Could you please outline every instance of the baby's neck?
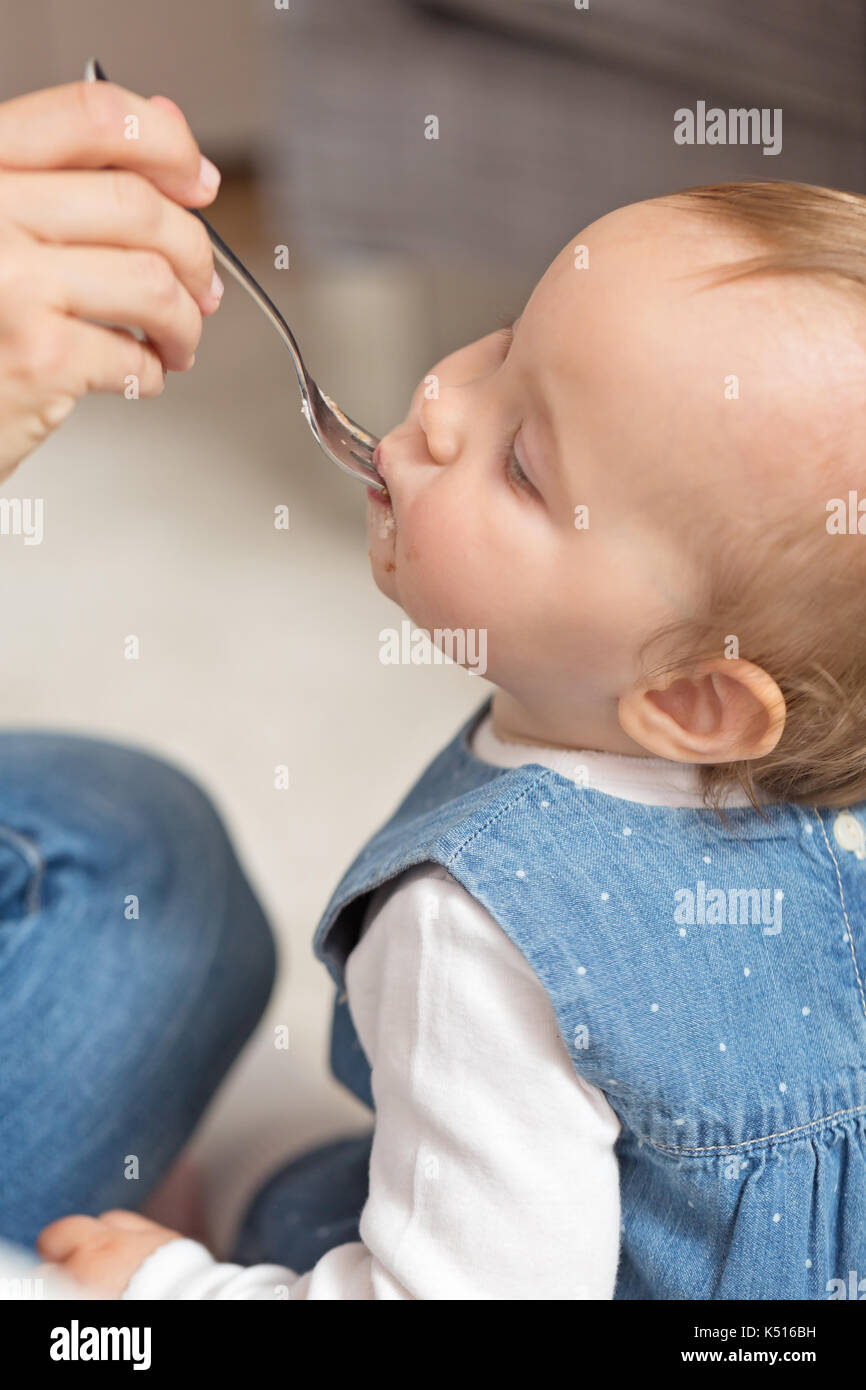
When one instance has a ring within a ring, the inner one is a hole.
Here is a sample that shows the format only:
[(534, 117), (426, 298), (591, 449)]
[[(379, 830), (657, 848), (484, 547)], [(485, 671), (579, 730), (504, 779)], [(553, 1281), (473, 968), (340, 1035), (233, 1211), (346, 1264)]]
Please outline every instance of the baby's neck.
[(541, 701), (536, 705), (520, 701), (503, 689), (497, 687), (492, 702), (492, 731), (502, 741), (575, 751), (596, 751), (648, 757), (653, 755), (623, 732), (617, 717), (616, 706), (611, 702), (609, 710), (573, 709), (559, 711)]

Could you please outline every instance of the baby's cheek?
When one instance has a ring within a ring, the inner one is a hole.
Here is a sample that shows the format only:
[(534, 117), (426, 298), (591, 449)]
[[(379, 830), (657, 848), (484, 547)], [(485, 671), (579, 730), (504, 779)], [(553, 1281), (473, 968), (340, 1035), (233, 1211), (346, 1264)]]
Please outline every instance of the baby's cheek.
[(403, 544), (407, 558), (413, 566), (422, 571), (433, 581), (442, 577), (459, 559), (459, 539), (462, 529), (460, 515), (439, 504), (434, 489), (429, 489), (427, 494), (419, 497), (408, 510), (404, 525), (401, 517), (399, 542)]
[(467, 627), (486, 622), (489, 605), (487, 590), (490, 584), (491, 569), (484, 551), (484, 532), (461, 506), (438, 505), (434, 488), (430, 490), (402, 515), (396, 533), (396, 563), (402, 605), (416, 625), (426, 627)]

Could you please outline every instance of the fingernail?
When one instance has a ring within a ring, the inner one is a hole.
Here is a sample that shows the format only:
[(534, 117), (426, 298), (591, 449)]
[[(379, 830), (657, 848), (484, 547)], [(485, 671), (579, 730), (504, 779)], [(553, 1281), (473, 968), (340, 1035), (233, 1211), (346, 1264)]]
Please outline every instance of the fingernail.
[(218, 301), (220, 300), (224, 292), (224, 285), (218, 273), (215, 270), (210, 285), (210, 295)]
[(219, 186), (221, 179), (221, 174), (215, 165), (206, 157), (202, 155), (201, 160), (199, 179), (206, 191), (211, 192), (215, 191)]

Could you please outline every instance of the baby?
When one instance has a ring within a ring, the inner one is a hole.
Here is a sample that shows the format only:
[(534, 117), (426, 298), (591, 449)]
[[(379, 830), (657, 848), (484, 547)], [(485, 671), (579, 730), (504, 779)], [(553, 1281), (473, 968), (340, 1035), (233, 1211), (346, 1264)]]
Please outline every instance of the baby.
[(798, 184), (757, 183), (708, 187), (623, 208), (586, 227), (553, 261), (517, 321), (446, 357), (418, 387), (406, 420), (381, 441), (376, 460), (388, 492), (368, 494), (369, 544), (375, 582), (423, 630), (484, 632), (492, 696), (462, 727), (348, 869), (321, 919), (313, 946), (337, 985), (332, 1042), (333, 1072), (376, 1112), (371, 1137), (327, 1145), (277, 1173), (257, 1200), (232, 1264), (217, 1264), (201, 1244), (126, 1212), (63, 1219), (42, 1232), (40, 1254), (123, 1298), (536, 1299), (821, 1299), (844, 1296), (851, 1269), (866, 1275), (866, 652), (862, 621), (866, 572), (866, 198)]

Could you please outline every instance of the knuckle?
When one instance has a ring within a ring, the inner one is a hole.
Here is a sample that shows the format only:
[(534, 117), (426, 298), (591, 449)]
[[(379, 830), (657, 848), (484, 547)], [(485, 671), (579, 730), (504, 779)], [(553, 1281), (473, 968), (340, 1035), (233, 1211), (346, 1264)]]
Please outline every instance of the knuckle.
[(153, 232), (159, 224), (161, 213), (159, 198), (153, 186), (145, 179), (132, 171), (116, 170), (111, 173), (114, 202), (122, 220), (133, 224), (146, 232)]
[(40, 275), (37, 253), (31, 245), (6, 243), (0, 256), (0, 307), (5, 315), (25, 321), (28, 313), (32, 316), (35, 305), (39, 305), (44, 276)]
[(62, 373), (65, 357), (65, 349), (58, 328), (52, 324), (36, 324), (27, 326), (20, 331), (15, 347), (16, 375), (22, 380), (30, 384), (47, 384), (55, 381)]
[(85, 123), (89, 130), (101, 136), (112, 136), (122, 129), (124, 103), (119, 89), (111, 82), (82, 80), (74, 84), (76, 99)]
[(177, 281), (173, 270), (166, 258), (157, 251), (145, 251), (138, 254), (139, 273), (147, 288), (148, 294), (162, 303), (169, 304), (174, 301), (177, 291)]

